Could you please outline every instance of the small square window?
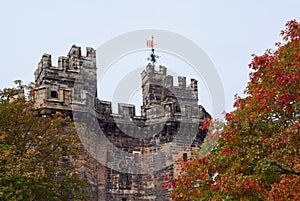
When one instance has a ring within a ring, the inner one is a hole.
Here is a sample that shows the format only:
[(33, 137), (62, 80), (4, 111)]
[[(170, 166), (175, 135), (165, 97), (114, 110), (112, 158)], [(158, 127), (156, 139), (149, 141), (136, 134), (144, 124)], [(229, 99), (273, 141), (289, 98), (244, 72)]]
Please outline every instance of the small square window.
[(56, 91), (52, 91), (51, 89), (51, 95), (50, 93), (51, 98), (58, 98), (58, 92)]

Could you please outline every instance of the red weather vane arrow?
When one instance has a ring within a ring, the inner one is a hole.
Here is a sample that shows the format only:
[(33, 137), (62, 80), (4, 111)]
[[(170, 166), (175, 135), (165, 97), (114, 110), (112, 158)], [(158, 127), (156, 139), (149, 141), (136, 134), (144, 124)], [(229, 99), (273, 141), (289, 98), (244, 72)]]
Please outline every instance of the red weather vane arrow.
[(154, 36), (152, 36), (152, 40), (147, 40), (147, 47), (153, 48), (155, 47), (153, 46), (158, 44), (154, 44)]

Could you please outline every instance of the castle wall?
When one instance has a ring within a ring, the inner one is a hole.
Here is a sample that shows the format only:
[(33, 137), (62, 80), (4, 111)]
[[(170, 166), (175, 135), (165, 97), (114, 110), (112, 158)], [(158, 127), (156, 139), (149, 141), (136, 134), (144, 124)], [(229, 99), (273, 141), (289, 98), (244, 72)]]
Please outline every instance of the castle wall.
[[(165, 182), (163, 179), (166, 174), (172, 177), (178, 174), (179, 167), (175, 160), (184, 155), (189, 158), (194, 150), (198, 150), (206, 135), (206, 132), (198, 130), (198, 126), (202, 124), (205, 117), (210, 117), (203, 107), (198, 105), (198, 95), (197, 80), (191, 79), (190, 85), (187, 86), (186, 77), (178, 77), (178, 86), (173, 86), (173, 77), (167, 74), (167, 68), (161, 65), (157, 72), (152, 64), (148, 64), (142, 74), (143, 103), (140, 117), (135, 114), (135, 106), (130, 104), (118, 104), (118, 114), (112, 114), (111, 102), (99, 100), (97, 96), (96, 54), (94, 48), (87, 48), (85, 57), (81, 53), (81, 48), (73, 45), (66, 57), (59, 57), (57, 67), (52, 67), (51, 55), (44, 53), (35, 73), (36, 86), (33, 90), (33, 98), (35, 106), (42, 115), (60, 111), (67, 113), (90, 129), (88, 133), (95, 133), (94, 140), (89, 146), (102, 146), (101, 141), (106, 140), (117, 149), (122, 150), (121, 154), (107, 148), (105, 164), (98, 162), (94, 157), (92, 152), (88, 153), (83, 147), (80, 158), (75, 164), (83, 178), (87, 178), (91, 186), (90, 190), (93, 200), (120, 201), (138, 200), (142, 201), (159, 200), (168, 200), (169, 191), (160, 187)], [(148, 169), (147, 173), (137, 174), (133, 169), (138, 170)], [(151, 155), (141, 162), (140, 157)], [(113, 161), (123, 161), (117, 164)], [(159, 169), (163, 164), (165, 168)], [(154, 156), (156, 152), (161, 154)], [(192, 136), (193, 142), (189, 140)], [(189, 146), (188, 150), (183, 149)], [(178, 152), (178, 147), (182, 149)]]

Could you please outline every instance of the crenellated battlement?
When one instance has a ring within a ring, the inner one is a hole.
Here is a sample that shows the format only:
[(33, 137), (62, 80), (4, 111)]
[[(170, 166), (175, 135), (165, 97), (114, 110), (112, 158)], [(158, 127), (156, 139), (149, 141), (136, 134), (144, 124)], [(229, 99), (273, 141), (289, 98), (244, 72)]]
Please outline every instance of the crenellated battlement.
[(146, 66), (146, 69), (142, 71), (142, 78), (146, 76), (147, 75), (151, 75), (149, 76), (156, 74), (157, 74), (165, 76), (167, 72), (166, 67), (161, 65), (159, 65), (159, 70), (157, 70), (159, 71), (155, 70), (155, 66), (150, 63)]
[[(178, 85), (174, 85), (174, 77), (167, 74), (167, 67), (159, 65), (156, 71), (154, 64), (149, 63), (141, 73), (143, 103), (141, 107), (141, 116), (137, 115), (135, 105), (124, 103), (118, 103), (117, 113), (112, 113), (112, 102), (97, 99), (97, 82), (96, 51), (90, 47), (86, 47), (86, 55), (82, 55), (81, 47), (73, 45), (66, 56), (58, 56), (58, 66), (52, 66), (51, 54), (43, 54), (35, 74), (36, 86), (33, 90), (33, 96), (34, 104), (40, 114), (45, 115), (59, 111), (71, 115), (77, 112), (87, 116), (85, 125), (92, 125), (100, 127), (109, 141), (115, 146), (129, 153), (140, 154), (154, 152), (173, 140), (177, 134), (180, 127), (184, 133), (187, 129), (193, 129), (197, 132), (190, 149), (199, 148), (206, 135), (205, 131), (198, 130), (198, 125), (202, 125), (204, 118), (210, 117), (202, 105), (198, 105), (198, 81), (192, 78), (188, 84), (185, 76), (178, 76)], [(167, 191), (159, 187), (163, 182), (163, 175), (174, 175), (177, 169), (171, 166), (152, 174), (124, 174), (95, 163), (85, 162), (83, 171), (93, 187), (91, 191), (95, 200), (164, 200), (168, 195)], [(162, 158), (156, 158), (148, 162), (154, 171), (156, 166), (167, 162)], [(185, 146), (186, 142), (184, 135), (177, 146)], [(90, 114), (96, 114), (95, 122), (90, 122)], [(113, 153), (107, 152), (107, 158), (116, 157)], [(96, 182), (92, 179), (97, 177), (101, 179)], [(188, 154), (180, 151), (179, 155)], [(177, 149), (171, 152), (177, 153)], [(101, 174), (97, 168), (101, 169)], [(187, 131), (186, 135), (191, 134)], [(150, 193), (153, 197), (149, 198)]]
[[(55, 103), (55, 108), (67, 108), (71, 111), (71, 106), (75, 104), (81, 105), (96, 102), (96, 111), (102, 114), (105, 106), (105, 111), (112, 111), (111, 107), (111, 103), (102, 105), (103, 101), (88, 100), (86, 93), (91, 97), (96, 97), (97, 93), (96, 62), (96, 51), (90, 47), (86, 47), (86, 56), (82, 55), (81, 47), (73, 45), (67, 55), (58, 57), (58, 66), (52, 66), (51, 54), (44, 54), (38, 64), (38, 68), (35, 73), (35, 82), (41, 87), (36, 90), (40, 96), (48, 101), (41, 101), (40, 97), (35, 100), (39, 106)], [(167, 74), (167, 67), (159, 65), (156, 71), (154, 64), (149, 63), (141, 73), (143, 93), (143, 102), (141, 116), (145, 118), (156, 118), (167, 116), (174, 116), (175, 113), (186, 116), (186, 108), (190, 102), (198, 102), (198, 81), (192, 78), (188, 86), (185, 76), (178, 76), (178, 85), (174, 85), (173, 76)], [(133, 105), (123, 104), (119, 103), (118, 115), (139, 118), (135, 113), (135, 108)], [(82, 84), (77, 84), (75, 89), (75, 81)], [(154, 107), (155, 105), (161, 107)]]
[[(50, 54), (43, 54), (38, 64), (38, 68), (35, 72), (35, 82), (38, 87), (33, 91), (35, 91), (33, 99), (35, 100), (35, 106), (38, 108), (43, 108), (46, 110), (54, 109), (63, 111), (68, 109), (71, 113), (72, 105), (76, 104), (80, 105), (92, 102), (88, 97), (95, 97), (97, 93), (97, 89), (96, 82), (97, 84), (96, 69), (96, 52), (93, 48), (89, 47), (86, 48), (86, 55), (82, 55), (80, 46), (73, 45), (67, 55), (58, 57), (58, 66), (53, 66), (51, 56)], [(81, 83), (75, 89), (75, 82)]]
[(51, 55), (46, 53), (42, 55), (42, 57), (39, 62), (38, 64), (38, 68), (35, 72), (35, 82), (39, 84), (42, 84), (43, 80), (43, 78), (47, 77), (46, 73), (58, 75), (59, 74), (65, 75), (70, 74), (74, 74), (71, 77), (82, 73), (82, 69), (95, 68), (96, 66), (96, 52), (93, 48), (89, 47), (86, 48), (86, 54), (84, 57), (81, 53), (81, 47), (79, 47), (75, 45), (73, 45), (70, 50), (67, 56), (62, 56), (58, 57), (58, 66), (53, 66), (52, 64), (52, 60)]
[(185, 76), (179, 76), (177, 77), (178, 83), (178, 85), (174, 85), (174, 79), (172, 75), (167, 75), (165, 78), (165, 87), (168, 88), (176, 88), (186, 90), (195, 91), (193, 92), (198, 92), (198, 86), (197, 88), (198, 81), (196, 79), (192, 78), (190, 80), (190, 85), (187, 85), (186, 78)]
[[(138, 119), (142, 120), (146, 123), (147, 118), (153, 120), (162, 118), (169, 119), (174, 119), (184, 117), (194, 118), (198, 118), (201, 116), (207, 116), (207, 111), (203, 110), (203, 106), (193, 105), (188, 105), (190, 108), (190, 110), (186, 109), (186, 107), (179, 109), (175, 107), (179, 105), (174, 104), (174, 100), (170, 99), (165, 100), (160, 106), (152, 108), (147, 115), (137, 115), (135, 111), (136, 111), (136, 106), (132, 104), (122, 103), (118, 103), (118, 108), (117, 113), (112, 113), (112, 102), (108, 101), (103, 101), (96, 98), (95, 101), (95, 108), (90, 108), (91, 110), (95, 110), (98, 115), (102, 119), (120, 118), (127, 121), (127, 120), (134, 121)], [(88, 101), (86, 100), (81, 104), (86, 105)], [(78, 106), (81, 107), (81, 105)]]

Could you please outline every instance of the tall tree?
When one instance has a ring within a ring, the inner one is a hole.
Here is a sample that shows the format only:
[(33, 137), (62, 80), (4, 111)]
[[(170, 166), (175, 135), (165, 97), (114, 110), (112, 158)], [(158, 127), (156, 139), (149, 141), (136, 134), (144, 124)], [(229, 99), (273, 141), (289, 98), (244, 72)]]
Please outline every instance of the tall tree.
[(0, 188), (0, 200), (67, 200), (71, 199), (76, 200), (84, 200), (88, 198), (85, 189), (87, 189), (86, 182), (80, 179), (72, 163), (78, 155), (80, 147), (80, 142), (70, 118), (59, 115), (43, 117), (36, 115), (36, 111), (34, 110), (30, 101), (25, 101), (24, 97), (20, 96), (16, 96), (24, 87), (18, 80), (19, 88), (0, 90)]
[(248, 84), (245, 90), (245, 98), (236, 96), (234, 111), (226, 114), (226, 124), (221, 133), (217, 148), (206, 157), (200, 157), (182, 163), (182, 174), (177, 178), (167, 182), (164, 186), (172, 189), (171, 197), (175, 200), (272, 200), (280, 201), (293, 200), (300, 200), (300, 122), (300, 102), (300, 25), (295, 19), (286, 23), (286, 29), (281, 32), (284, 43), (276, 43), (276, 51), (268, 50), (261, 56), (253, 55), (253, 59), (249, 66), (252, 70)]

